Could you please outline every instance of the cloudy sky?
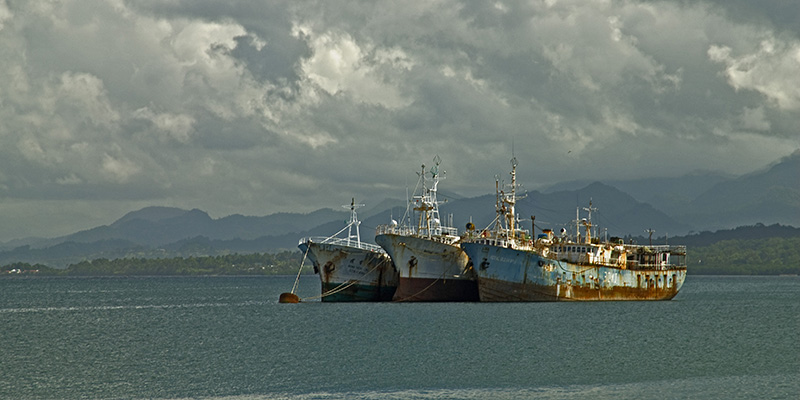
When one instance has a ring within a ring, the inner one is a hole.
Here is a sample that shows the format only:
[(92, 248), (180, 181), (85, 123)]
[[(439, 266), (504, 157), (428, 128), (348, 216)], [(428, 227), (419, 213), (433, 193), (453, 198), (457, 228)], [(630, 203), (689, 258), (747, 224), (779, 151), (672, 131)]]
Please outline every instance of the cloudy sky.
[(0, 239), (59, 235), (112, 222), (127, 212), (149, 205), (201, 208), (216, 218), (232, 214), (267, 215), (276, 212), (305, 212), (346, 203), (350, 197), (368, 201), (388, 197), (403, 198), (419, 167), (438, 154), (448, 175), (441, 188), (471, 196), (493, 192), (495, 175), (507, 172), (512, 150), (520, 161), (519, 172), (528, 189), (564, 180), (677, 176), (700, 169), (740, 174), (756, 170), (800, 148), (800, 3), (795, 0), (617, 1), (610, 0), (436, 1), (0, 0)]

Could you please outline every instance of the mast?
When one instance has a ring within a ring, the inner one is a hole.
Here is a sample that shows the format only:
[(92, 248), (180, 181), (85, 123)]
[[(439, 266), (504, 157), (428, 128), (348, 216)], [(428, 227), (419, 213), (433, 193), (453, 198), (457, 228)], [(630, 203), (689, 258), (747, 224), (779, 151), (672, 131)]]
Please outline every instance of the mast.
[(420, 178), (422, 185), (422, 194), (419, 196), (414, 196), (415, 200), (418, 204), (415, 210), (419, 213), (418, 218), (418, 223), (417, 232), (421, 234), (424, 229), (424, 222), (427, 221), (427, 211), (424, 200), (427, 192), (427, 187), (425, 177), (425, 165), (423, 164), (421, 168)]
[[(347, 228), (348, 229), (347, 244), (349, 247), (351, 244), (351, 240), (355, 239), (357, 244), (357, 248), (361, 246), (360, 235), (360, 230), (359, 228), (360, 222), (357, 217), (356, 208), (364, 207), (364, 204), (355, 204), (354, 199), (355, 198), (351, 198), (351, 205), (342, 205), (343, 208), (349, 208), (351, 212), (350, 219)], [(353, 228), (355, 228), (355, 236), (352, 232)]]
[(505, 239), (512, 241), (516, 239), (518, 230), (517, 226), (520, 225), (517, 220), (515, 208), (517, 200), (516, 187), (517, 189), (516, 176), (516, 168), (518, 164), (516, 157), (512, 157), (511, 161), (512, 169), (510, 173), (511, 177), (510, 191), (506, 193), (507, 184), (503, 183), (501, 187), (500, 178), (496, 176), (496, 210), (497, 216), (494, 230), (498, 233), (503, 232)]
[(585, 243), (589, 244), (591, 243), (592, 235), (591, 229), (592, 225), (592, 211), (596, 211), (598, 209), (592, 207), (592, 200), (590, 197), (589, 207), (584, 207), (583, 209), (588, 212), (588, 220), (584, 223), (586, 230), (586, 234)]
[(511, 177), (511, 192), (510, 196), (506, 196), (504, 200), (509, 206), (506, 214), (507, 225), (509, 228), (509, 239), (515, 239), (516, 235), (515, 217), (516, 189), (516, 168), (518, 164), (516, 158), (512, 157), (511, 161), (512, 169), (510, 173)]
[(431, 184), (428, 188), (428, 180), (425, 171), (425, 165), (422, 165), (420, 176), (422, 183), (422, 194), (413, 198), (417, 205), (413, 209), (419, 213), (417, 233), (421, 236), (431, 238), (432, 236), (441, 234), (441, 224), (438, 205), (440, 204), (437, 199), (438, 182), (442, 178), (439, 172), (439, 167), (441, 160), (438, 155), (434, 157), (434, 165), (428, 172), (431, 176)]
[[(430, 171), (432, 179), (432, 186), (429, 192), (430, 193), (429, 200), (431, 208), (428, 223), (429, 235), (437, 235), (441, 233), (440, 231), (441, 221), (440, 217), (437, 196), (439, 178), (440, 180), (439, 167), (441, 160), (437, 154), (434, 158), (434, 165)], [(433, 225), (433, 232), (431, 232), (431, 222)]]

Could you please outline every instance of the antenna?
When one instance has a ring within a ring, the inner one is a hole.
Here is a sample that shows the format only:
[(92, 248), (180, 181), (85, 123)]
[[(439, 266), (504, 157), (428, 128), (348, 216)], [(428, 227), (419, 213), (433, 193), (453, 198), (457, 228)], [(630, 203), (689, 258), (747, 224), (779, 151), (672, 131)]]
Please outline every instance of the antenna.
[(646, 229), (645, 232), (649, 234), (649, 245), (652, 246), (652, 236), (655, 231), (654, 229)]
[(586, 228), (587, 228), (587, 243), (591, 242), (592, 235), (593, 236), (597, 237), (596, 228), (594, 234), (592, 234), (591, 229), (593, 227), (592, 220), (592, 213), (593, 211), (597, 211), (597, 208), (592, 207), (592, 198), (590, 197), (589, 205), (588, 209), (587, 207), (583, 207), (583, 211), (584, 210), (588, 212), (588, 224)]

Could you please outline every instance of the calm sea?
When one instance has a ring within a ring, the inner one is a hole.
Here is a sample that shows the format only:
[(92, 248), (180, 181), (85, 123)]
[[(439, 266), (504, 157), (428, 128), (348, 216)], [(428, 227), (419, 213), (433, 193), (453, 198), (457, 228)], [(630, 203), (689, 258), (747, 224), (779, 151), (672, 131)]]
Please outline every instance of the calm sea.
[[(380, 303), (342, 304), (329, 303), (277, 304), (279, 293), (290, 290), (295, 277), (0, 278), (0, 399), (202, 398), (213, 399), (455, 399), (714, 398), (800, 399), (800, 277), (719, 277), (689, 276), (680, 295), (668, 302), (450, 304)], [(319, 283), (316, 276), (301, 277), (300, 297), (318, 295)]]

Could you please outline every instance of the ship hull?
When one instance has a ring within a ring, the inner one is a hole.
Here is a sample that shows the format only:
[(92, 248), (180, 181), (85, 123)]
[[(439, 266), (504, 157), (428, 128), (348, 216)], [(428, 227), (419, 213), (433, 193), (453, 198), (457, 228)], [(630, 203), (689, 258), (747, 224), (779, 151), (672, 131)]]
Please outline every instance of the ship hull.
[(632, 270), (604, 266), (576, 264), (543, 257), (533, 252), (476, 243), (463, 243), (461, 246), (473, 262), (477, 276), (480, 300), (488, 302), (574, 301), (668, 300), (672, 299), (679, 291), (686, 277), (686, 268)]
[(375, 241), (387, 251), (394, 263), (400, 277), (393, 301), (452, 302), (461, 302), (478, 301), (478, 293), (477, 282), (466, 255), (460, 247), (422, 238), (392, 234), (383, 234), (376, 236)]
[(315, 272), (319, 275), (321, 284), (321, 302), (361, 302), (390, 301), (394, 295), (398, 282), (398, 276), (388, 255), (354, 247), (324, 243), (306, 242), (298, 246), (309, 258), (314, 266)]

